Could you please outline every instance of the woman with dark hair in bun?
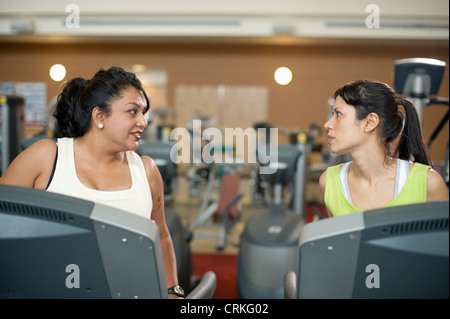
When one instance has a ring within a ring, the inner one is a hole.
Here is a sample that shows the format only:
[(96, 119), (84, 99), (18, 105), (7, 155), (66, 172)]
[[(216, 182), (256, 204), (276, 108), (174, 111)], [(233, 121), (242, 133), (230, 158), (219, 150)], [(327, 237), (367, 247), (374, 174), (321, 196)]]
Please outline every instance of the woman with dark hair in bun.
[(117, 67), (112, 67), (106, 70), (100, 70), (90, 80), (75, 78), (66, 83), (58, 99), (55, 111), (57, 142), (47, 139), (38, 141), (19, 154), (0, 179), (0, 183), (45, 190), (105, 204), (154, 220), (159, 227), (167, 284), (171, 288), (178, 285), (175, 257), (171, 238), (165, 222), (163, 183), (158, 168), (150, 157), (137, 155), (138, 143), (144, 130), (148, 125), (144, 115), (149, 110), (149, 100), (140, 82), (135, 75)]
[(326, 129), (331, 152), (338, 154), (346, 154), (351, 156), (353, 161), (328, 168), (321, 176), (319, 182), (328, 211), (329, 216), (338, 216), (371, 209), (430, 201), (449, 200), (448, 190), (441, 176), (431, 168), (431, 162), (423, 142), (420, 123), (416, 110), (412, 103), (397, 95), (393, 89), (384, 83), (366, 80), (359, 80), (347, 84), (337, 90), (334, 95), (335, 101), (332, 111), (334, 115), (323, 125)]

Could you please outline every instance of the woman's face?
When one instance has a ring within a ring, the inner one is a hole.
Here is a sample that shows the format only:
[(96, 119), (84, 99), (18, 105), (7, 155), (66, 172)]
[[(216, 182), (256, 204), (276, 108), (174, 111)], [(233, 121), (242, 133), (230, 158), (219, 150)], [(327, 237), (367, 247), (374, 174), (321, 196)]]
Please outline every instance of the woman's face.
[(148, 125), (147, 121), (144, 116), (144, 111), (146, 106), (140, 92), (134, 87), (130, 86), (122, 91), (119, 98), (113, 101), (111, 105), (111, 113), (105, 118), (104, 125), (104, 129), (114, 145), (123, 151), (130, 150), (134, 151), (138, 149), (138, 143), (144, 130)]
[(328, 142), (330, 146), (330, 152), (337, 154), (350, 154), (354, 148), (358, 146), (364, 136), (363, 131), (363, 125), (362, 121), (357, 120), (355, 107), (346, 103), (339, 95), (335, 101), (332, 111), (333, 115), (324, 125), (324, 127), (327, 131)]

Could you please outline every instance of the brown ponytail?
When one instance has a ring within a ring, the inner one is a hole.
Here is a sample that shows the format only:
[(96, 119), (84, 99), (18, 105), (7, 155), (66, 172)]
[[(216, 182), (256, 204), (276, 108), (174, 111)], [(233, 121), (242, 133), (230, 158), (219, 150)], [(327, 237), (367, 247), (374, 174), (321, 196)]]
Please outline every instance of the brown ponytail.
[(412, 103), (408, 100), (399, 97), (398, 101), (404, 108), (405, 112), (404, 127), (401, 133), (400, 141), (399, 141), (396, 152), (399, 158), (409, 160), (413, 157), (413, 161), (427, 165), (431, 165), (431, 162), (423, 140), (421, 126), (417, 111)]

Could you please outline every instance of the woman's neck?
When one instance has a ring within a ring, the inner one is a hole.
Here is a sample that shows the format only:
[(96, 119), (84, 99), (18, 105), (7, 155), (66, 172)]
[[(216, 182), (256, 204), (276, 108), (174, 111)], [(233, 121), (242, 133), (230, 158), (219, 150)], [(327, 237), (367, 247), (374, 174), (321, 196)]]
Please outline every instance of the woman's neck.
[(88, 133), (83, 136), (74, 139), (74, 151), (84, 158), (89, 158), (94, 161), (98, 163), (110, 163), (119, 161), (123, 161), (125, 157), (125, 152), (112, 151), (106, 147), (105, 148), (106, 143), (96, 134), (90, 134)]
[(384, 149), (379, 149), (376, 151), (373, 150), (370, 152), (366, 150), (352, 155), (353, 162), (350, 168), (352, 174), (357, 178), (365, 180), (371, 184), (375, 182), (380, 179), (390, 178), (395, 175), (395, 159), (386, 156)]

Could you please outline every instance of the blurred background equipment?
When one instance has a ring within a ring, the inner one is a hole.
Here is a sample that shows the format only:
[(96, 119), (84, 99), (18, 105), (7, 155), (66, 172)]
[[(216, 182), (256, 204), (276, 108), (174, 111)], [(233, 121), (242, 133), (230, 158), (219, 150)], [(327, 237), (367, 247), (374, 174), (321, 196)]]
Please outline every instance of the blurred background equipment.
[(23, 97), (2, 95), (0, 98), (0, 108), (1, 110), (0, 115), (1, 137), (0, 143), (1, 161), (0, 175), (4, 173), (12, 161), (21, 151), (20, 143), (24, 136), (25, 131), (24, 120), (24, 104), (25, 102)]
[[(444, 127), (449, 121), (449, 98), (436, 97), (440, 89), (446, 67), (446, 63), (440, 60), (427, 58), (410, 58), (395, 61), (395, 72), (394, 87), (397, 92), (404, 95), (408, 99), (412, 101), (417, 110), (421, 122), (423, 122), (423, 106), (438, 105), (442, 105), (447, 107), (447, 111), (432, 133), (426, 143), (429, 151), (433, 142), (441, 132)], [(448, 150), (449, 146), (447, 137), (447, 145), (444, 152), (444, 162), (434, 162), (433, 167), (440, 172), (448, 187), (449, 181), (449, 173)]]
[(149, 125), (146, 129), (143, 138), (146, 140), (157, 140), (167, 142), (170, 140), (170, 135), (171, 131), (175, 128), (175, 114), (173, 108), (169, 107), (151, 107), (149, 111), (148, 118), (148, 123)]
[[(260, 163), (260, 166), (267, 166), (272, 167), (276, 170), (270, 174), (261, 173), (257, 180), (264, 184), (264, 193), (271, 195), (266, 201), (269, 207), (248, 219), (240, 239), (240, 247), (238, 259), (238, 289), (239, 297), (246, 299), (260, 298), (279, 299), (283, 298), (283, 286), (281, 282), (286, 272), (296, 268), (295, 248), (297, 244), (301, 229), (305, 223), (306, 211), (305, 195), (310, 153), (312, 149), (317, 148), (315, 138), (321, 135), (321, 128), (313, 122), (307, 132), (278, 129), (280, 133), (288, 136), (289, 144), (274, 144), (277, 155), (276, 162)], [(269, 143), (265, 145), (258, 145), (258, 151), (267, 154), (273, 150)]]

